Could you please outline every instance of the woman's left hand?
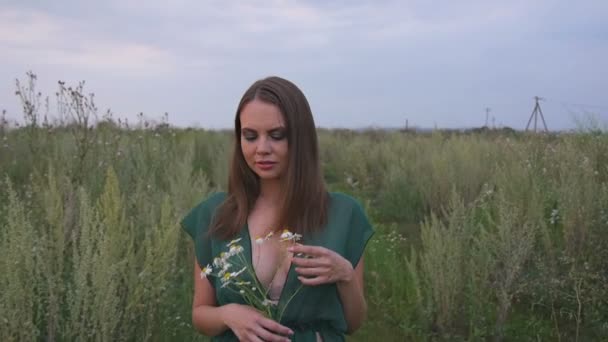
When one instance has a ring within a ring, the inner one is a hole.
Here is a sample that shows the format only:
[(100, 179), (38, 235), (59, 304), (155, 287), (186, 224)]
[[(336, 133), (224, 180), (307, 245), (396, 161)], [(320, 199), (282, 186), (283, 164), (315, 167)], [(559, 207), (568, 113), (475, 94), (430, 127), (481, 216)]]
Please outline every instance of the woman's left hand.
[[(298, 279), (305, 285), (313, 286), (332, 283), (350, 282), (354, 277), (354, 269), (350, 262), (337, 253), (324, 247), (316, 246), (309, 246), (297, 244), (288, 248), (288, 251), (293, 253), (292, 263), (296, 265), (295, 271), (299, 274)], [(297, 256), (303, 254), (308, 257)]]

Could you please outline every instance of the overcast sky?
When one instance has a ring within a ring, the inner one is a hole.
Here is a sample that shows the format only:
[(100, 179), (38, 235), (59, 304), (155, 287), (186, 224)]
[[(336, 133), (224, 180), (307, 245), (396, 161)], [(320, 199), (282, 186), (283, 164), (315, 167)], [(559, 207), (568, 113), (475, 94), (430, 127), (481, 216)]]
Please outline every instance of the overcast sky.
[(485, 124), (485, 107), (491, 107), (490, 123), (524, 129), (531, 114), (536, 94), (547, 99), (541, 105), (550, 129), (562, 129), (575, 127), (573, 117), (591, 113), (608, 122), (608, 1), (518, 1), (435, 1), (343, 0), (287, 1), (275, 0), (253, 1), (156, 0), (138, 1), (118, 0), (14, 1), (0, 0), (0, 109), (6, 109), (13, 120), (22, 117), (15, 94), (15, 78), (25, 79), (26, 70), (37, 73), (39, 88), (46, 94), (55, 94), (58, 79), (73, 84), (86, 79), (86, 91), (94, 92), (99, 109), (110, 108), (116, 117), (134, 119), (139, 111), (156, 120), (168, 111), (171, 124), (212, 128), (231, 127), (237, 103), (245, 89), (255, 80), (270, 75), (282, 76), (295, 82), (308, 97), (318, 126), (355, 128), (372, 126), (401, 127), (407, 118), (411, 126), (447, 128), (479, 126)]

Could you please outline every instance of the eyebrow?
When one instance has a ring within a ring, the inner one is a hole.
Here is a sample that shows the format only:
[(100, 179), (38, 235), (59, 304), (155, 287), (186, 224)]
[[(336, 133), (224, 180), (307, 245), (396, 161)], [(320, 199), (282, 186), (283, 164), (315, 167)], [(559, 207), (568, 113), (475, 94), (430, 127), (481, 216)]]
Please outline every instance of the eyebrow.
[[(282, 126), (278, 126), (266, 131), (269, 133), (271, 133), (279, 131), (285, 131), (286, 129), (286, 127)], [(241, 132), (256, 132), (256, 133), (258, 132), (254, 129), (246, 127), (242, 127), (244, 128), (241, 128)]]

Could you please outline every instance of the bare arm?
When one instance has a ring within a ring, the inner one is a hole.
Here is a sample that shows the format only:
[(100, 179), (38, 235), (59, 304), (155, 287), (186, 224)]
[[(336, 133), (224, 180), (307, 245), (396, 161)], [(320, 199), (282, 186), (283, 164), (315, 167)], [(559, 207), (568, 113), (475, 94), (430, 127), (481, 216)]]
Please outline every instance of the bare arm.
[(217, 307), (216, 295), (215, 290), (207, 278), (200, 279), (200, 269), (195, 259), (194, 266), (194, 294), (192, 312), (192, 322), (195, 329), (205, 335), (210, 336), (216, 336), (224, 332), (228, 329), (232, 330), (240, 341), (247, 341), (260, 342), (264, 341), (273, 342), (288, 342), (291, 340), (283, 336), (293, 335), (294, 331), (276, 322), (265, 317), (259, 312), (250, 306), (237, 304), (229, 304)]
[(362, 324), (366, 317), (367, 311), (367, 305), (364, 294), (364, 261), (362, 256), (357, 265), (352, 272), (352, 276), (336, 283), (339, 294), (343, 307), (345, 317), (347, 324), (347, 333), (351, 334), (361, 327)]
[(225, 310), (223, 307), (217, 307), (217, 303), (215, 297), (215, 290), (207, 278), (201, 279), (200, 274), (200, 267), (195, 259), (194, 266), (194, 294), (192, 310), (192, 322), (195, 329), (207, 336), (217, 336), (229, 328), (225, 323), (222, 315)]

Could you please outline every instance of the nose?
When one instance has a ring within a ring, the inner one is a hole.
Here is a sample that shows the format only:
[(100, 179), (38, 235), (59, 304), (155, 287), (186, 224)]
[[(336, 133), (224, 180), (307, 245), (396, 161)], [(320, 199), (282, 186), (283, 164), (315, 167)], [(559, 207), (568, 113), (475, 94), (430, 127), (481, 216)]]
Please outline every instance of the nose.
[(260, 137), (260, 139), (258, 139), (258, 143), (256, 147), (256, 153), (259, 154), (266, 155), (270, 153), (271, 152), (271, 148), (270, 139), (267, 137)]

